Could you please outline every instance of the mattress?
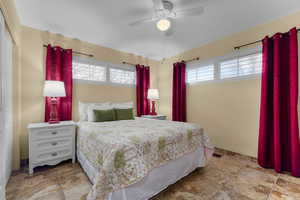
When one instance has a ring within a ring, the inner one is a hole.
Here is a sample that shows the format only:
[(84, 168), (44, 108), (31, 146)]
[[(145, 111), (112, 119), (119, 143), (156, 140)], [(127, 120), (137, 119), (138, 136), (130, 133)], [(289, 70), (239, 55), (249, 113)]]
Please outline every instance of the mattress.
[[(197, 166), (205, 164), (206, 160), (211, 156), (213, 149), (208, 137), (204, 132), (202, 128), (194, 124), (178, 122), (138, 118), (135, 120), (127, 120), (97, 123), (93, 122), (82, 122), (78, 123), (77, 151), (80, 162), (94, 185), (87, 197), (88, 200), (100, 200), (115, 199), (113, 195), (119, 195), (118, 191), (122, 191), (122, 195), (126, 197), (124, 193), (126, 188), (130, 188), (144, 180), (153, 179), (156, 175), (152, 176), (148, 175), (164, 166), (173, 168), (176, 172), (179, 178), (194, 170)], [(152, 189), (149, 185), (142, 190), (136, 191), (145, 194), (141, 198), (148, 198), (147, 194), (151, 195), (177, 180), (175, 177), (165, 178), (166, 172), (157, 175), (164, 180), (155, 180), (162, 182), (162, 185), (152, 183), (154, 187), (158, 187), (151, 192), (146, 192), (143, 190)], [(196, 151), (195, 156), (199, 156), (198, 160), (191, 156), (197, 165), (192, 165), (188, 164), (183, 160), (186, 155), (194, 155)], [(186, 165), (190, 170), (185, 169)], [(203, 159), (200, 163), (199, 159)], [(140, 196), (136, 194), (134, 196)]]
[[(113, 192), (109, 194), (107, 200), (145, 200), (149, 199), (165, 189), (169, 186), (175, 183), (192, 172), (196, 169), (200, 167), (204, 167), (206, 165), (206, 161), (204, 153), (204, 148), (199, 148), (194, 152), (190, 153), (176, 160), (172, 161), (153, 170), (144, 179), (137, 183), (126, 188), (121, 189)], [(77, 156), (78, 160), (88, 177), (93, 185), (96, 179), (98, 170), (87, 160), (82, 152), (77, 151)]]

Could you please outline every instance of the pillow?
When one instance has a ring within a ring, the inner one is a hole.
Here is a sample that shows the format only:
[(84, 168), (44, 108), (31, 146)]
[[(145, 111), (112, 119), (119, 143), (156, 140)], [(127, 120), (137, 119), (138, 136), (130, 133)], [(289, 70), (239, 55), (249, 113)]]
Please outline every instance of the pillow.
[(116, 120), (115, 111), (112, 109), (108, 109), (110, 110), (93, 110), (93, 112), (95, 116), (95, 122), (101, 122), (112, 121)]
[(89, 105), (87, 109), (87, 121), (91, 122), (95, 122), (95, 116), (93, 111), (96, 110), (111, 110), (114, 108), (109, 104), (91, 104), (93, 105)]
[(88, 103), (84, 103), (79, 101), (79, 117), (80, 121), (87, 121), (87, 111)]
[(133, 108), (133, 104), (134, 106), (133, 102), (127, 102), (123, 103), (113, 103), (111, 104), (113, 108), (118, 109), (126, 109)]
[(80, 102), (79, 100), (79, 117), (80, 121), (87, 121), (88, 119), (87, 110), (88, 112), (88, 107), (91, 105), (110, 105), (110, 103), (109, 102), (101, 103), (90, 103)]
[(128, 108), (130, 109), (115, 109), (116, 119), (117, 120), (133, 120), (134, 118), (133, 112), (133, 108)]
[(134, 106), (134, 103), (132, 102), (126, 102), (122, 103), (112, 103), (113, 108), (118, 109), (126, 109), (133, 108), (133, 115), (136, 116), (136, 110)]

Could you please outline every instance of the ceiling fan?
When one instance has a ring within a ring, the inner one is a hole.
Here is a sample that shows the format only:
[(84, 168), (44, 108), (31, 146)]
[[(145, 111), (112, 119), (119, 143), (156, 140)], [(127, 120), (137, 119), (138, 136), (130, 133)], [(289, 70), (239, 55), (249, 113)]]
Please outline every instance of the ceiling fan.
[(128, 24), (131, 26), (137, 26), (144, 23), (152, 22), (156, 22), (156, 27), (161, 31), (166, 33), (166, 35), (172, 35), (171, 26), (175, 19), (192, 16), (198, 16), (204, 13), (204, 8), (202, 7), (198, 7), (182, 10), (174, 10), (174, 5), (171, 1), (167, 0), (152, 0), (154, 5), (154, 12), (153, 16), (149, 18), (145, 18)]

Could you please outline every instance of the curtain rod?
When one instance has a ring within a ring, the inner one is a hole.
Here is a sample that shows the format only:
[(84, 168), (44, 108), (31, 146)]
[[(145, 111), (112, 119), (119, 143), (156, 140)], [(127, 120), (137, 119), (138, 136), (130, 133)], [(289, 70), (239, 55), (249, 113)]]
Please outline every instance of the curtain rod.
[[(197, 57), (187, 60), (182, 60), (178, 62), (186, 62), (184, 63), (191, 62), (196, 60), (200, 60), (200, 58), (199, 57)], [(132, 65), (136, 66), (137, 64), (130, 63), (125, 61), (123, 61), (122, 64), (125, 64)]]
[[(81, 52), (73, 51), (74, 54), (77, 54), (86, 56), (90, 57), (94, 57), (94, 55), (90, 54), (83, 53)], [(45, 45), (44, 43), (43, 47), (47, 48), (48, 46), (49, 45)]]
[(196, 57), (188, 60), (183, 60), (181, 61), (186, 63), (198, 60), (200, 60), (200, 57)]
[[(246, 43), (246, 44), (234, 47), (234, 50), (238, 50), (243, 47), (258, 43), (262, 42), (262, 40), (258, 40), (250, 43)], [(300, 28), (296, 30), (299, 32), (300, 30)]]
[(123, 61), (122, 64), (124, 64), (136, 66), (138, 64), (134, 64), (129, 62)]

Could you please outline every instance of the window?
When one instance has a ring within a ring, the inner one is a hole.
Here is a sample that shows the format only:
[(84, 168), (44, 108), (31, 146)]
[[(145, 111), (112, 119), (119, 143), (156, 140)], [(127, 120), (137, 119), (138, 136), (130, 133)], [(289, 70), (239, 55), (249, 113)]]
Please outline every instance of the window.
[(228, 78), (236, 77), (238, 74), (238, 60), (236, 59), (232, 60), (226, 61), (220, 63), (220, 77), (221, 79)]
[(257, 75), (261, 73), (262, 69), (262, 53), (257, 53), (261, 50), (256, 49), (252, 49), (244, 52), (242, 56), (238, 55), (234, 55), (223, 57), (216, 58), (212, 60), (207, 61), (204, 63), (193, 63), (187, 65), (187, 83), (191, 84), (199, 82), (224, 80), (228, 79), (237, 78), (245, 78)]
[(121, 69), (118, 69), (110, 68), (110, 80), (112, 83), (116, 83), (125, 84), (134, 85), (136, 82), (135, 78), (136, 76), (134, 71), (130, 71)]
[(262, 73), (261, 72), (262, 68), (262, 54), (260, 53), (256, 53), (258, 54), (253, 54), (245, 56), (235, 59), (227, 60), (220, 63), (220, 79), (232, 78), (235, 77), (245, 76)]
[(86, 63), (73, 62), (73, 79), (83, 80), (96, 81), (100, 81), (105, 82), (106, 80), (106, 67), (99, 66), (95, 65), (85, 64)]
[(200, 67), (192, 69), (191, 69), (187, 71), (187, 82), (189, 83), (193, 83), (197, 82), (213, 80), (214, 78), (214, 65), (210, 65), (206, 66)]
[(74, 57), (73, 64), (73, 79), (90, 83), (111, 84), (125, 85), (127, 86), (136, 84), (136, 77), (135, 68), (132, 66), (112, 64), (110, 63), (100, 62), (95, 60), (79, 57)]

